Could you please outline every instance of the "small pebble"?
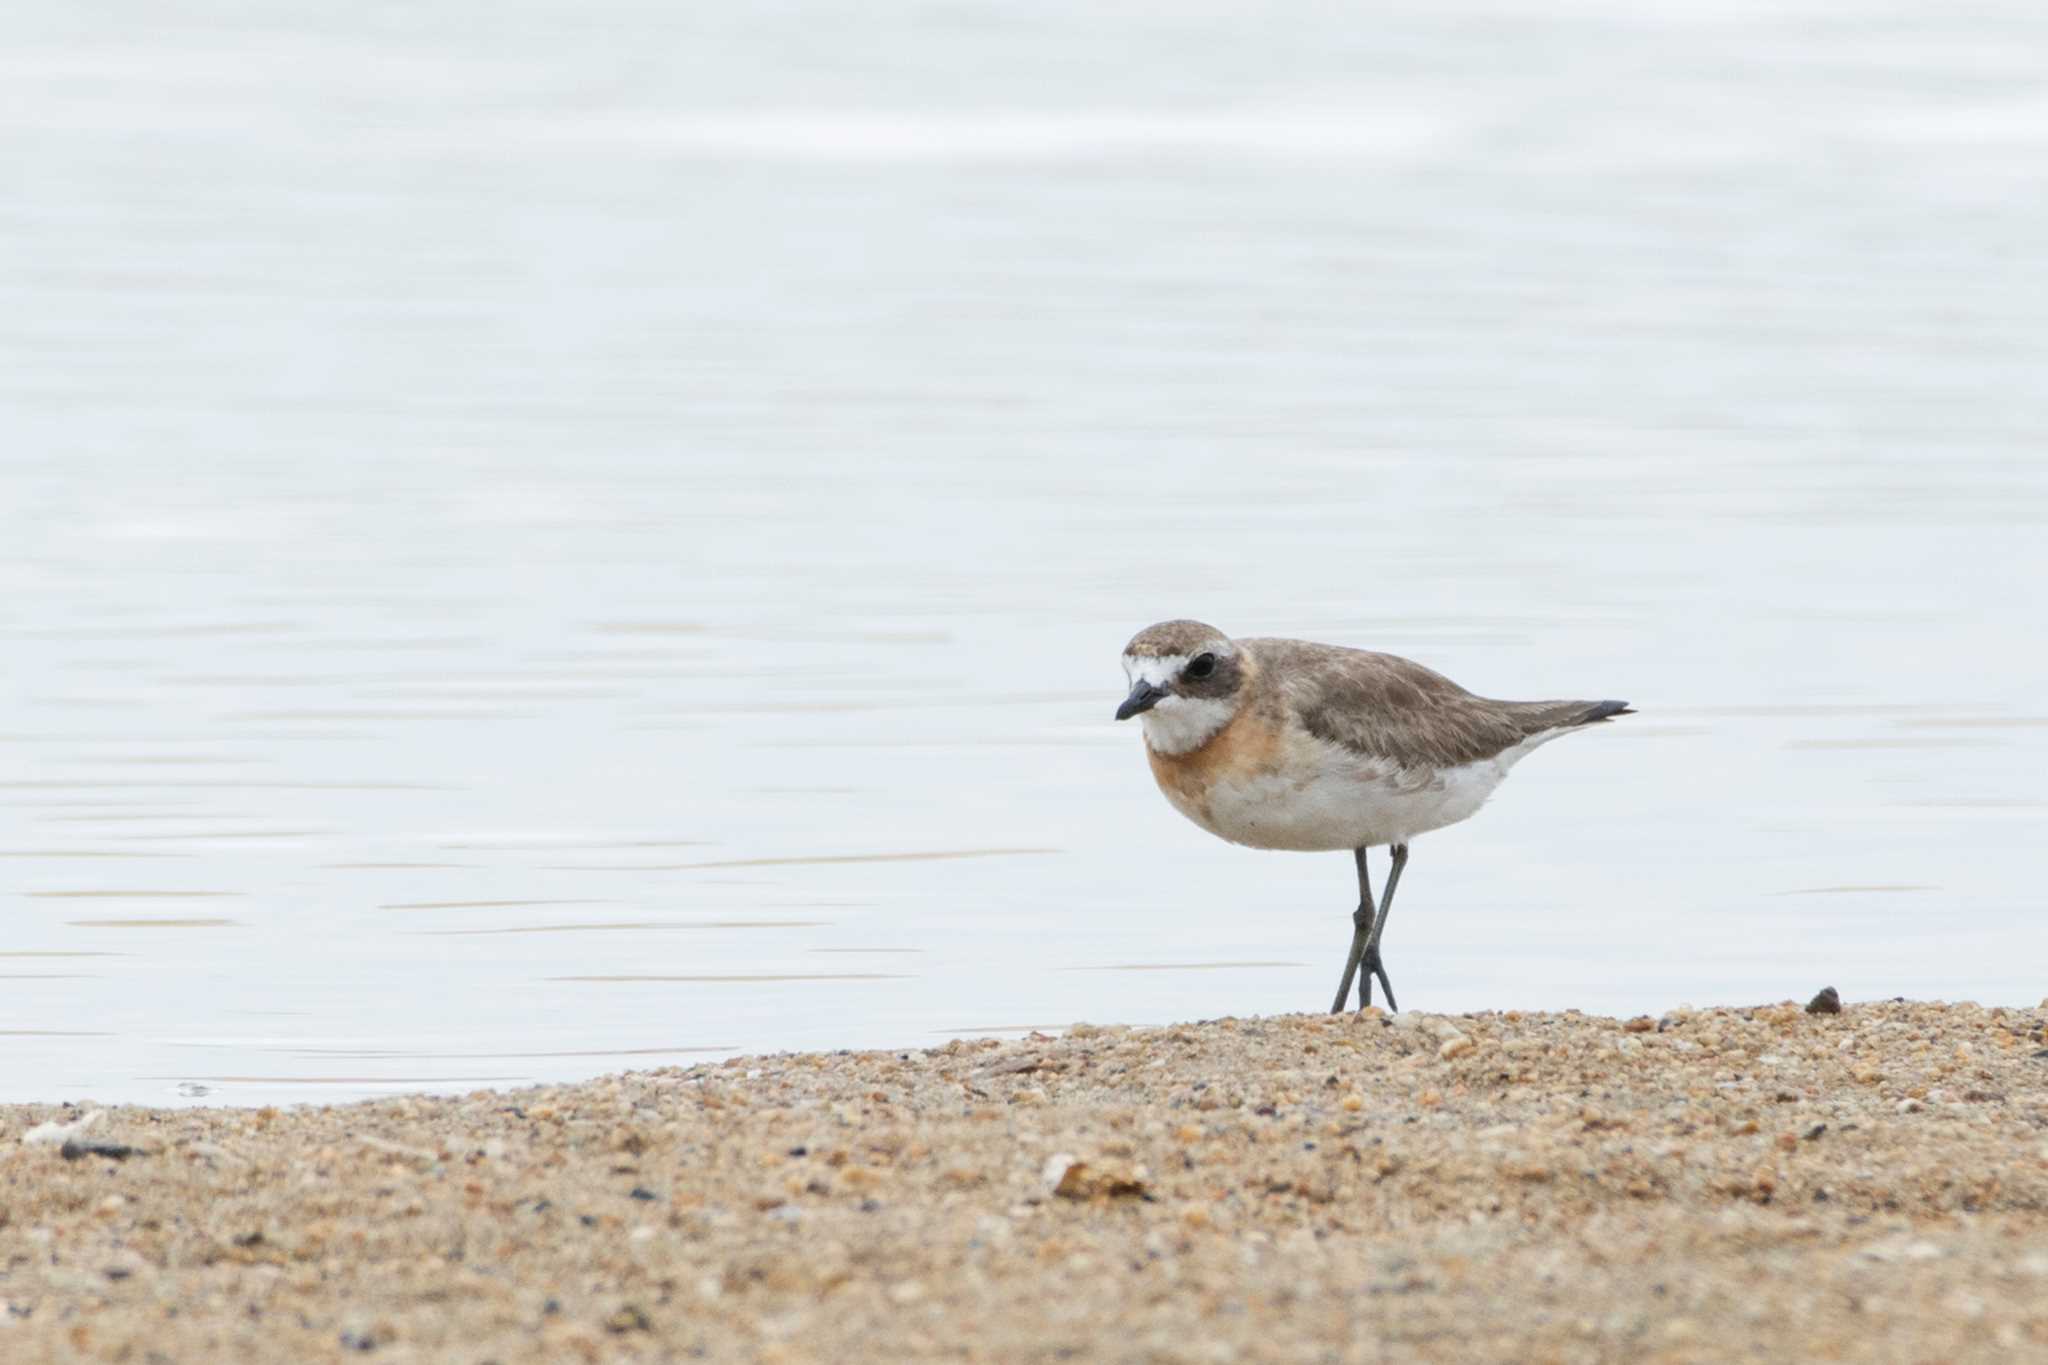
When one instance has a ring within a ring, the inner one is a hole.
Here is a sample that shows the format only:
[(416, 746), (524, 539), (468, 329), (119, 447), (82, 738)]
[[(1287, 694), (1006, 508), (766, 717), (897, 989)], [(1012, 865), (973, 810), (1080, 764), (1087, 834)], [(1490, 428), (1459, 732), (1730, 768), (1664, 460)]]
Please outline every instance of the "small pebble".
[(607, 1331), (614, 1334), (651, 1331), (652, 1323), (645, 1313), (635, 1305), (626, 1303), (606, 1318), (604, 1325)]

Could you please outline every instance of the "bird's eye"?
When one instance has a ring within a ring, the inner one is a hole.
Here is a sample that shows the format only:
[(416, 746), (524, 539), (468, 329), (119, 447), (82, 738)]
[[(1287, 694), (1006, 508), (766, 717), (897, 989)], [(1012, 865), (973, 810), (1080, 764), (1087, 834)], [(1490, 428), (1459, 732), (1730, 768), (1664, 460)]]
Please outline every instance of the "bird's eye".
[(1186, 676), (1198, 680), (1207, 678), (1213, 674), (1217, 659), (1213, 653), (1204, 653), (1192, 660), (1185, 669)]

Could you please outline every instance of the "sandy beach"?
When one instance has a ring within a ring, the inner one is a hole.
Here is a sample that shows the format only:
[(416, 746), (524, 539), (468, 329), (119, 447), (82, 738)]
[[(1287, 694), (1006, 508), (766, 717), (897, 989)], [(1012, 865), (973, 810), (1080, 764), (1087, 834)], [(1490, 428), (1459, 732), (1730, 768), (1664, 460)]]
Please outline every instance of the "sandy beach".
[(2048, 1010), (1884, 1002), (1818, 1014), (1792, 1002), (1621, 1020), (1566, 1014), (1291, 1016), (953, 1043), (930, 1051), (763, 1056), (540, 1089), (277, 1110), (163, 1110), (49, 1105), (0, 1109), (0, 1357), (10, 1361), (876, 1361), (1879, 1360), (2010, 1360), (2048, 1350)]

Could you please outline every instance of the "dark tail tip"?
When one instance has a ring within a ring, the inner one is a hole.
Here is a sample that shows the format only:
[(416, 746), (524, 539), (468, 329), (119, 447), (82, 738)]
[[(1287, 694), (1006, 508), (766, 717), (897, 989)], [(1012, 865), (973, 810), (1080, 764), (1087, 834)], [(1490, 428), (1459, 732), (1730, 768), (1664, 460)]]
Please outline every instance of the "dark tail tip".
[(1581, 725), (1602, 722), (1617, 716), (1635, 714), (1633, 709), (1627, 702), (1615, 700), (1607, 700), (1592, 704), (1574, 723)]

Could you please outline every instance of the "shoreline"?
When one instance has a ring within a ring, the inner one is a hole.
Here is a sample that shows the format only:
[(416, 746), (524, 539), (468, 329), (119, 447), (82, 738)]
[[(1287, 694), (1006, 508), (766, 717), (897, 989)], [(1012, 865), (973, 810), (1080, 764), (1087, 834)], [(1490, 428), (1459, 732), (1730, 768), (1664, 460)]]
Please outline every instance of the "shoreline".
[(1290, 1015), (1149, 1028), (1076, 1026), (1059, 1036), (965, 1040), (919, 1051), (768, 1055), (508, 1091), (259, 1109), (109, 1107), (85, 1129), (77, 1107), (0, 1105), (0, 1355), (8, 1359), (501, 1361), (706, 1358), (794, 1362), (874, 1359), (1215, 1361), (1515, 1358), (1685, 1360), (1711, 1356), (1992, 1359), (2048, 1349), (2048, 1003), (2033, 1009), (1909, 1003), (1851, 1004), (1831, 1016), (1788, 1002), (1621, 1021), (1571, 1013)]

